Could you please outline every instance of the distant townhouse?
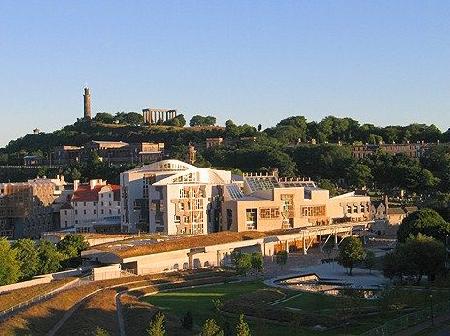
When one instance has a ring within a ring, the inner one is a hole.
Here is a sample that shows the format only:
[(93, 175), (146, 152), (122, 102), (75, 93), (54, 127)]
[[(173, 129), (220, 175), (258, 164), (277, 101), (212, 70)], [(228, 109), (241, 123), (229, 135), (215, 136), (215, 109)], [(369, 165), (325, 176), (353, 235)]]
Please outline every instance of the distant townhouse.
[(80, 184), (78, 180), (74, 181), (73, 192), (66, 203), (60, 209), (60, 225), (62, 230), (71, 230), (82, 233), (90, 232), (103, 233), (115, 233), (121, 231), (120, 216), (121, 212), (120, 199), (120, 186), (108, 183), (100, 179), (96, 179), (84, 184)]
[(171, 235), (184, 234), (204, 234), (218, 230), (220, 209), (220, 186), (231, 182), (231, 172), (207, 168), (198, 168), (184, 162), (176, 160), (165, 160), (121, 173), (122, 221), (122, 229), (126, 232), (134, 232), (141, 231), (158, 232)]
[(352, 156), (358, 159), (365, 158), (379, 151), (383, 151), (392, 155), (403, 154), (411, 158), (420, 158), (426, 151), (431, 145), (419, 141), (419, 143), (389, 144), (382, 143), (380, 144), (369, 144), (353, 145), (352, 150)]
[(128, 143), (120, 141), (90, 141), (81, 147), (73, 146), (59, 146), (55, 147), (52, 156), (52, 163), (58, 165), (66, 165), (81, 162), (86, 160), (90, 157), (91, 153), (95, 151), (103, 162), (109, 163), (113, 165), (130, 164), (146, 164), (158, 161), (162, 159), (164, 152), (164, 143), (150, 143), (146, 142), (136, 143)]
[(5, 236), (16, 239), (25, 237), (34, 238), (39, 238), (41, 233), (58, 229), (58, 223), (53, 206), (54, 201), (60, 197), (64, 191), (66, 184), (63, 176), (58, 176), (54, 179), (42, 178), (37, 178), (26, 182), (6, 183), (0, 183), (0, 236)]
[(224, 139), (221, 137), (214, 137), (212, 138), (206, 138), (205, 143), (205, 145), (207, 149), (213, 147), (217, 147), (223, 144), (224, 143)]
[(318, 188), (315, 182), (308, 179), (293, 179), (279, 178), (277, 172), (275, 171), (269, 174), (244, 174), (242, 183), (232, 183), (224, 186), (223, 190), (221, 222), (221, 230), (240, 231), (268, 231), (284, 229), (291, 229), (311, 226), (326, 225), (345, 222), (363, 222), (371, 220), (370, 205), (370, 198), (366, 196), (359, 196), (353, 192), (330, 198), (328, 190)]

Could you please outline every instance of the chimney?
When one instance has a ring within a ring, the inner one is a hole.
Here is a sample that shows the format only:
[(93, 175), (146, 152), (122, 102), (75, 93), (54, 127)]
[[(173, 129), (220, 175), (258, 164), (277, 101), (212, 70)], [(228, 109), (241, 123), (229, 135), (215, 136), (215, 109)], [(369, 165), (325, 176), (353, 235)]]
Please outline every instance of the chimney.
[(76, 191), (78, 189), (80, 182), (79, 180), (74, 180), (73, 183), (73, 190)]
[(388, 196), (386, 193), (383, 198), (383, 202), (385, 207), (386, 216), (388, 214), (389, 204)]

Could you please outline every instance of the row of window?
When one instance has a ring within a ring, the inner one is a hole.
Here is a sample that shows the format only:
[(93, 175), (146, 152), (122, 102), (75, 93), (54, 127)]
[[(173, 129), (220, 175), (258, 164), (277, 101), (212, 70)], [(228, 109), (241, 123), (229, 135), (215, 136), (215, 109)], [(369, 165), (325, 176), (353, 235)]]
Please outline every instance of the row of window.
[[(96, 201), (93, 202), (73, 202), (74, 207), (83, 206), (85, 207), (88, 206), (88, 203), (94, 203), (93, 204), (93, 206), (97, 206), (98, 202)], [(113, 204), (113, 202), (112, 201), (106, 202), (101, 201), (100, 204), (102, 206), (108, 206), (106, 205), (112, 206)], [(92, 205), (89, 204), (89, 205), (90, 206)], [(119, 203), (118, 201), (117, 203)]]
[[(83, 212), (81, 212), (85, 215), (89, 213), (88, 212), (87, 210), (83, 210)], [(75, 215), (78, 215), (79, 213), (77, 209), (75, 209), (74, 212)], [(104, 209), (101, 209), (100, 212), (100, 214), (105, 214), (105, 213)], [(68, 216), (68, 211), (66, 210), (64, 210), (64, 215)], [(113, 212), (112, 209), (109, 209), (108, 212), (110, 214), (114, 213)], [(97, 214), (97, 210), (95, 208), (93, 211), (93, 214)], [(117, 214), (120, 214), (120, 209), (117, 209)]]
[(348, 204), (347, 207), (347, 214), (358, 213), (370, 212), (370, 207), (369, 203), (365, 203), (367, 204), (363, 204), (357, 205), (359, 204), (352, 204), (354, 205)]

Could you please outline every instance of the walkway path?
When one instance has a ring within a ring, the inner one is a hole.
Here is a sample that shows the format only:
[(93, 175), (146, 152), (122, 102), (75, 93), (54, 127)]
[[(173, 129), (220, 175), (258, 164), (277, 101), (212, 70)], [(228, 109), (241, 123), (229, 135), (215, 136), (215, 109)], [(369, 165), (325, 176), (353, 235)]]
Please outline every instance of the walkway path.
[[(424, 322), (419, 324), (403, 330), (395, 334), (395, 336), (412, 336), (424, 331), (429, 328), (433, 326), (432, 325), (431, 321), (426, 321)], [(439, 316), (434, 318), (434, 324), (435, 326), (439, 326), (450, 320), (450, 314), (444, 314), (446, 315)], [(445, 330), (443, 330), (444, 333), (439, 333), (441, 332), (436, 333), (441, 336), (446, 335), (450, 335), (450, 333), (446, 333), (445, 334)]]

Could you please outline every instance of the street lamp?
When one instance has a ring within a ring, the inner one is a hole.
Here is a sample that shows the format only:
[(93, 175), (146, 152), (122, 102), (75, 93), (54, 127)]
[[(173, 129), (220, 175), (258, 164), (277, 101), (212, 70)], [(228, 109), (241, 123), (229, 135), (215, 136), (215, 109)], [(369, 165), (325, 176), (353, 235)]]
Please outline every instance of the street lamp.
[(429, 295), (430, 299), (430, 303), (431, 317), (432, 326), (434, 326), (434, 321), (433, 306), (433, 298), (432, 294)]

